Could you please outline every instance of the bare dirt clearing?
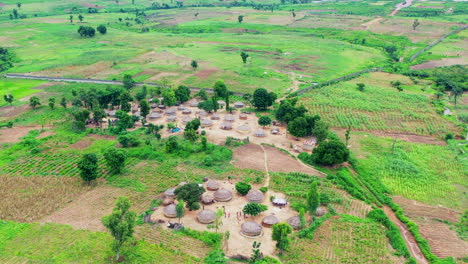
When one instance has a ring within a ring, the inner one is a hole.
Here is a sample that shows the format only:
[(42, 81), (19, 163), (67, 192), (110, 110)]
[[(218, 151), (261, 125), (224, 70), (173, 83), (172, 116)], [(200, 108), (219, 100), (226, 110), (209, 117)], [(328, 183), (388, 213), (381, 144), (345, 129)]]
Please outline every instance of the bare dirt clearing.
[[(0, 143), (14, 143), (18, 142), (24, 137), (31, 131), (34, 130), (48, 129), (51, 127), (33, 126), (16, 126), (12, 128), (1, 128), (0, 131)], [(40, 135), (43, 137), (49, 136), (51, 132), (44, 132)]]
[(46, 216), (70, 202), (83, 193), (91, 189), (91, 187), (83, 184), (81, 179), (77, 177), (54, 177), (50, 176), (32, 177), (17, 176), (13, 177), (9, 176), (0, 176), (0, 186), (2, 202), (0, 202), (0, 219), (27, 222), (35, 221)]
[(261, 171), (265, 171), (265, 160), (263, 151), (260, 145), (254, 144), (249, 144), (236, 148), (233, 152), (233, 162), (232, 160), (233, 165), (239, 168), (243, 169), (247, 168), (248, 169), (252, 169)]
[(425, 204), (414, 200), (407, 199), (401, 196), (393, 196), (393, 201), (398, 204), (404, 209), (405, 215), (415, 218), (434, 219), (439, 219), (446, 220), (453, 223), (459, 222), (461, 214), (458, 212), (449, 208), (438, 206)]
[(430, 61), (426, 62), (416, 65), (409, 67), (413, 70), (428, 69), (432, 68), (448, 66), (457, 65), (466, 65), (468, 64), (468, 60), (465, 56), (460, 58), (444, 58), (440, 60)]
[(50, 222), (70, 225), (76, 228), (83, 229), (87, 229), (95, 231), (105, 231), (105, 227), (102, 225), (101, 220), (102, 217), (111, 213), (116, 201), (119, 196), (124, 196), (127, 190), (118, 188), (106, 186), (99, 186), (88, 192), (84, 193), (77, 197), (65, 207), (42, 219), (41, 222)]
[(264, 147), (267, 157), (268, 171), (273, 172), (300, 172), (321, 177), (324, 177), (324, 174), (319, 171), (315, 170), (315, 169), (304, 164), (300, 161), (292, 157), (288, 154), (276, 148), (266, 145), (262, 147)]

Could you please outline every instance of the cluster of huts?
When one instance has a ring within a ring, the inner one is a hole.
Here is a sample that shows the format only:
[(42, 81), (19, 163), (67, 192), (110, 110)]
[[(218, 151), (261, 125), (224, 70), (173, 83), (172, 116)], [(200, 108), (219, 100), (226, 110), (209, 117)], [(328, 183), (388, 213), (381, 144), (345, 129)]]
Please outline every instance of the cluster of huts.
[[(225, 202), (229, 202), (233, 197), (233, 193), (229, 190), (221, 187), (218, 181), (205, 179), (206, 180), (205, 185), (207, 191), (200, 197), (200, 202), (205, 205), (209, 205), (218, 202), (222, 203)], [(240, 233), (245, 236), (250, 237), (257, 237), (262, 235), (264, 226), (265, 227), (269, 228), (278, 223), (279, 219), (274, 215), (268, 215), (263, 218), (260, 224), (254, 221), (246, 221), (241, 226)], [(176, 187), (167, 189), (164, 193), (165, 197), (163, 201), (164, 208), (163, 211), (165, 217), (172, 218), (176, 218), (176, 207), (174, 203), (175, 192)], [(198, 222), (204, 224), (212, 224), (216, 219), (216, 212), (205, 208), (199, 212), (196, 217)], [(251, 189), (246, 196), (248, 202), (258, 203), (262, 203), (266, 197), (260, 190)], [(300, 229), (300, 220), (298, 216), (288, 218), (287, 222), (295, 229)], [(275, 198), (271, 200), (274, 206), (285, 207), (289, 202), (283, 198)], [(186, 182), (182, 182), (177, 186), (182, 186)]]

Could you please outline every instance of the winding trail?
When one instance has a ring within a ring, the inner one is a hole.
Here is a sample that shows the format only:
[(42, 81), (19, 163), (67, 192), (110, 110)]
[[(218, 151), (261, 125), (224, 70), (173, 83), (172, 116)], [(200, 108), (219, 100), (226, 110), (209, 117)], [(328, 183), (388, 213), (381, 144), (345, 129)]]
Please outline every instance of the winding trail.
[(268, 161), (267, 163), (268, 159), (267, 154), (263, 146), (263, 145), (260, 144), (260, 146), (264, 154), (264, 163), (266, 175), (265, 184), (264, 186), (267, 187), (269, 187), (270, 180), (270, 176), (268, 166)]
[(412, 0), (404, 0), (406, 1), (398, 4), (397, 4), (396, 8), (390, 13), (390, 16), (394, 16), (396, 14), (403, 8), (411, 6), (412, 2), (414, 1)]

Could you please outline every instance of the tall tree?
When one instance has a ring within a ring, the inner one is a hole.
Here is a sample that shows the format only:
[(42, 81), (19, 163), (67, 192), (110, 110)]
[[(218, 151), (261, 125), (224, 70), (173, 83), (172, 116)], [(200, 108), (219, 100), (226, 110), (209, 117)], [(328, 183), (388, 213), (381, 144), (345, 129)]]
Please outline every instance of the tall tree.
[(283, 254), (284, 250), (285, 250), (289, 247), (290, 240), (288, 236), (292, 232), (292, 228), (289, 224), (285, 223), (280, 223), (273, 225), (272, 238), (272, 239), (276, 241), (276, 247), (280, 250), (280, 254)]
[(51, 109), (53, 110), (55, 106), (55, 99), (54, 97), (50, 97), (48, 100), (48, 104)]
[(238, 18), (238, 22), (240, 23), (244, 22), (243, 21), (244, 16), (243, 15), (239, 15)]
[(348, 126), (348, 127), (345, 133), (345, 142), (346, 142), (345, 144), (347, 147), (350, 139), (351, 127), (352, 126)]
[(226, 85), (225, 84), (222, 80), (218, 80), (214, 85), (214, 92), (215, 96), (222, 98), (226, 97), (227, 93), (228, 95), (228, 90)]
[(192, 60), (191, 63), (191, 67), (194, 69), (192, 70), (197, 70), (198, 66), (198, 62), (196, 60)]
[(12, 103), (14, 100), (14, 96), (11, 94), (5, 94), (4, 96), (4, 100), (11, 105), (12, 105)]
[(244, 64), (246, 63), (249, 56), (250, 55), (245, 52), (241, 52), (241, 53), (240, 55), (242, 60)]
[(73, 17), (74, 19), (73, 15), (70, 15), (69, 17), (70, 23), (73, 23)]
[(254, 107), (261, 110), (265, 110), (266, 109), (273, 104), (276, 94), (269, 93), (266, 89), (262, 88), (259, 88), (254, 91), (253, 96), (252, 102)]
[(216, 212), (216, 217), (213, 223), (207, 226), (207, 227), (211, 229), (215, 229), (215, 230), (217, 234), (219, 229), (223, 224), (222, 217), (223, 219), (224, 213), (223, 211), (220, 207)]
[(97, 28), (98, 33), (99, 32), (103, 35), (107, 33), (107, 30), (106, 26), (101, 24), (101, 26), (100, 24)]
[(185, 210), (184, 207), (184, 202), (183, 200), (179, 200), (176, 206), (176, 215), (178, 219), (178, 220), (180, 224), (180, 220), (184, 215)]
[(91, 154), (84, 154), (81, 159), (78, 163), (78, 168), (80, 171), (80, 175), (83, 180), (88, 183), (88, 184), (94, 180), (98, 177), (98, 159), (96, 154), (89, 153)]
[(84, 15), (83, 17), (80, 13), (78, 17), (78, 18), (80, 22), (82, 22), (84, 18)]
[(267, 126), (271, 125), (272, 121), (270, 117), (268, 116), (261, 116), (258, 121), (258, 124), (264, 127)]
[(141, 100), (143, 101), (140, 101), (140, 113), (143, 118), (146, 119), (146, 117), (149, 113), (150, 109), (149, 103), (145, 100)]
[(255, 216), (259, 215), (260, 213), (265, 211), (268, 209), (266, 205), (250, 202), (244, 206), (242, 210), (244, 214)]
[(312, 157), (313, 161), (319, 164), (327, 165), (331, 165), (343, 163), (349, 159), (349, 151), (343, 143), (339, 141), (335, 140), (327, 141), (321, 143), (318, 147), (313, 150)]
[(30, 97), (29, 104), (34, 110), (37, 106), (41, 105), (39, 98), (35, 96), (31, 96), (33, 97)]
[(12, 67), (13, 67), (13, 62), (15, 57), (14, 54), (9, 49), (0, 47), (0, 72), (6, 71), (8, 69)]
[(455, 88), (454, 86), (450, 92), (454, 99), (454, 103), (456, 107), (457, 104), (457, 98), (462, 96), (464, 91), (463, 90), (463, 89), (457, 86)]
[(310, 189), (307, 195), (307, 205), (309, 213), (311, 216), (315, 215), (315, 213), (320, 203), (320, 196), (318, 192), (318, 185), (316, 181), (312, 182)]
[(114, 174), (120, 174), (125, 166), (125, 162), (127, 158), (127, 155), (125, 151), (121, 149), (111, 148), (104, 153), (104, 158), (109, 171)]
[(191, 89), (184, 85), (179, 85), (177, 89), (175, 90), (175, 94), (177, 101), (183, 103), (189, 100), (190, 99)]
[(416, 21), (415, 19), (412, 26), (414, 31), (415, 29), (416, 31), (416, 29), (420, 24), (420, 23), (417, 18)]
[(67, 101), (65, 97), (62, 97), (60, 104), (63, 108), (67, 108)]
[(119, 261), (121, 248), (125, 245), (124, 244), (132, 240), (134, 232), (134, 228), (136, 224), (136, 219), (137, 215), (134, 211), (130, 211), (131, 204), (130, 200), (126, 197), (119, 197), (118, 201), (116, 204), (116, 206), (111, 214), (102, 218), (102, 222), (105, 227), (109, 230), (111, 234), (115, 239), (112, 245), (113, 250), (116, 254), (116, 261)]
[(176, 103), (176, 98), (174, 90), (170, 88), (165, 88), (162, 93), (163, 99), (163, 101), (162, 101), (165, 106), (174, 106)]
[(125, 74), (123, 78), (123, 84), (126, 89), (130, 89), (134, 87), (135, 85), (135, 81), (133, 79), (132, 75), (128, 74)]
[(189, 183), (179, 187), (175, 190), (175, 195), (176, 195), (178, 199), (183, 199), (186, 203), (186, 207), (190, 210), (197, 210), (199, 207), (198, 201), (199, 201), (201, 196), (205, 191), (204, 187), (200, 187), (197, 183)]
[(317, 120), (314, 125), (314, 126), (312, 130), (312, 134), (317, 138), (317, 142), (320, 143), (324, 141), (327, 138), (328, 134), (328, 126), (325, 122), (321, 120)]
[(307, 136), (308, 128), (308, 124), (307, 120), (303, 117), (299, 117), (293, 120), (294, 121), (289, 122), (288, 127), (288, 131), (292, 136), (297, 137), (303, 137)]

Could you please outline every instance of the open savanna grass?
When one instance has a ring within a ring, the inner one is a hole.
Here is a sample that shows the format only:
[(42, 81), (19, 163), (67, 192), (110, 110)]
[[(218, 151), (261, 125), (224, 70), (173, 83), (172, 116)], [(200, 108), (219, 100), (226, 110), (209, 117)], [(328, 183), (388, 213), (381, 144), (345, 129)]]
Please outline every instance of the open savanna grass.
[(468, 65), (468, 59), (465, 57), (468, 56), (468, 51), (466, 50), (466, 46), (468, 35), (468, 30), (464, 30), (456, 34), (448, 37), (438, 44), (427, 51), (421, 54), (415, 61), (415, 63), (420, 63), (433, 60), (448, 59), (453, 60), (453, 63), (440, 64), (434, 66), (449, 66), (453, 64)]
[(351, 151), (360, 158), (357, 164), (358, 172), (373, 176), (381, 181), (394, 195), (398, 195), (432, 205), (441, 205), (458, 210), (468, 207), (468, 200), (466, 196), (466, 191), (468, 187), (468, 174), (466, 168), (450, 148), (446, 146), (424, 144), (401, 141), (396, 142), (393, 150), (393, 139), (378, 137), (361, 133), (354, 133), (351, 137)]
[[(414, 133), (425, 135), (436, 135), (441, 137), (450, 131), (456, 130), (455, 125), (440, 116), (430, 102), (429, 96), (420, 89), (428, 89), (426, 85), (420, 86), (409, 83), (405, 83), (408, 87), (402, 86), (404, 91), (400, 92), (395, 88), (389, 86), (391, 79), (386, 85), (382, 85), (377, 81), (373, 80), (375, 75), (365, 75), (356, 79), (312, 90), (302, 95), (301, 101), (311, 113), (318, 114), (332, 127), (352, 128), (358, 130), (387, 131)], [(367, 86), (363, 92), (356, 90), (356, 83), (363, 83)], [(400, 79), (406, 80), (406, 77)]]
[[(10, 222), (0, 222), (0, 262), (5, 263), (111, 263), (111, 259), (113, 255), (111, 247), (113, 239), (110, 234), (99, 232), (92, 232), (85, 230), (78, 230), (66, 225), (50, 224), (29, 224)], [(158, 245), (149, 243), (144, 241), (139, 241), (135, 247), (124, 247), (122, 253), (125, 257), (126, 263), (157, 263), (164, 259), (164, 263), (201, 263), (195, 258), (187, 255), (181, 252), (176, 252)]]
[(0, 219), (27, 222), (35, 221), (40, 219), (61, 208), (81, 194), (91, 189), (90, 186), (83, 184), (81, 178), (75, 177), (65, 177), (43, 176), (39, 177), (33, 176), (26, 177), (25, 175), (11, 176), (7, 176), (0, 172), (0, 187), (2, 191), (2, 201), (0, 204)]
[(292, 27), (321, 28), (334, 28), (346, 30), (364, 30), (367, 28), (363, 24), (370, 21), (375, 18), (371, 17), (351, 15), (333, 14), (322, 14), (318, 13), (312, 14), (303, 11), (305, 15), (301, 18), (295, 20), (288, 26)]
[(5, 94), (10, 94), (14, 96), (13, 104), (18, 104), (20, 99), (27, 96), (40, 92), (42, 90), (34, 89), (34, 88), (44, 83), (43, 81), (29, 80), (18, 80), (4, 79), (0, 79), (0, 107), (8, 104), (3, 98)]
[(386, 230), (384, 227), (377, 223), (367, 220), (345, 215), (335, 216), (321, 225), (316, 231), (313, 239), (294, 239), (290, 248), (282, 260), (286, 263), (385, 263), (389, 264), (400, 263), (404, 263), (404, 259), (399, 259), (392, 255), (393, 253), (388, 244), (388, 240), (385, 234)]

